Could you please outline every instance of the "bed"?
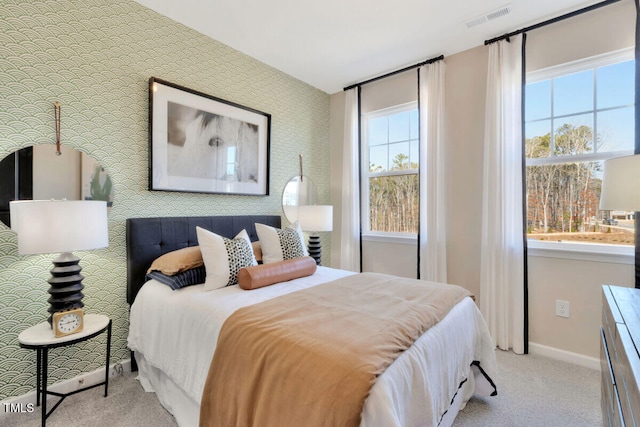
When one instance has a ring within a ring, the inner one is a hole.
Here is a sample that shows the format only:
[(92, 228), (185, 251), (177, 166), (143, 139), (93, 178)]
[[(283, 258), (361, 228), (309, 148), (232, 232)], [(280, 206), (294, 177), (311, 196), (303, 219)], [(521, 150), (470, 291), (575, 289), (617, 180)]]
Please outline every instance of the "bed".
[[(246, 230), (251, 241), (258, 241), (255, 223), (281, 227), (280, 216), (260, 215), (247, 216), (132, 218), (127, 220), (127, 300), (131, 307), (128, 344), (144, 390), (155, 392), (161, 404), (173, 415), (180, 426), (199, 426), (200, 410), (211, 361), (216, 351), (216, 344), (224, 322), (241, 308), (253, 307), (299, 291), (322, 288), (322, 284), (349, 279), (355, 273), (319, 266), (312, 275), (248, 291), (235, 285), (205, 292), (201, 284), (174, 290), (155, 280), (146, 280), (146, 271), (155, 259), (174, 250), (198, 245), (196, 226), (231, 239), (241, 230)], [(496, 367), (494, 347), (483, 319), (472, 298), (465, 297), (454, 305), (443, 318), (420, 336), (376, 378), (364, 402), (359, 424), (363, 426), (450, 426), (473, 393), (488, 396), (497, 394), (494, 382)]]

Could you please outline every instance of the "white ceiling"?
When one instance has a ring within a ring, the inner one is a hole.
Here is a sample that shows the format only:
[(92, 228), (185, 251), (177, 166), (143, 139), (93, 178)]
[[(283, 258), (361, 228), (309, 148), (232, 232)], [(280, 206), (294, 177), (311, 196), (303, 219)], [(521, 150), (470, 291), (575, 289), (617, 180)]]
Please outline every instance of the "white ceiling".
[[(330, 94), (340, 91), (343, 87), (441, 55), (447, 56), (482, 44), (486, 40), (598, 2), (579, 0), (249, 0), (135, 0), (143, 5)], [(465, 23), (506, 6), (510, 6), (510, 13), (469, 29)]]

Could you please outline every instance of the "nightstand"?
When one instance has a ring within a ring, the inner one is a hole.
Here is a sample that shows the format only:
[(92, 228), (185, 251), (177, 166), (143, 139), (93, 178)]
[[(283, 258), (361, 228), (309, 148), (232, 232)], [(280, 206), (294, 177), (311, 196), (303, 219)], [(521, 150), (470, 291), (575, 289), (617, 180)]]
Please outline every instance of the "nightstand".
[[(46, 426), (46, 420), (51, 414), (66, 397), (89, 389), (104, 385), (104, 396), (107, 397), (108, 389), (109, 365), (112, 322), (108, 316), (96, 314), (85, 314), (83, 331), (62, 337), (56, 338), (50, 324), (46, 321), (29, 328), (19, 334), (18, 339), (21, 347), (37, 350), (37, 383), (36, 394), (38, 407), (42, 403), (42, 426)], [(91, 339), (105, 332), (107, 331), (105, 378), (104, 382), (73, 391), (65, 394), (47, 390), (48, 370), (48, 349), (71, 345)], [(48, 394), (61, 398), (51, 409), (47, 414), (46, 399)]]

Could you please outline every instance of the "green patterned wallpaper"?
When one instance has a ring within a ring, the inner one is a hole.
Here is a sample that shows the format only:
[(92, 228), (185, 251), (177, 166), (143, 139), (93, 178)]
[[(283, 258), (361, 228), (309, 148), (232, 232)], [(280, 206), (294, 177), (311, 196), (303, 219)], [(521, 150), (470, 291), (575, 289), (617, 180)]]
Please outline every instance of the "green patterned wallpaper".
[[(114, 323), (112, 362), (127, 359), (128, 306), (125, 301), (125, 218), (146, 216), (218, 215), (256, 213), (279, 214), (281, 192), (286, 182), (298, 172), (298, 154), (304, 154), (306, 172), (317, 184), (321, 203), (329, 203), (329, 95), (141, 6), (132, 0), (0, 0), (0, 158), (21, 147), (55, 141), (53, 101), (62, 103), (62, 143), (92, 155), (112, 175), (115, 191), (115, 204), (110, 213), (110, 248), (79, 253), (84, 276), (86, 312), (109, 314)], [(148, 144), (148, 106), (147, 83), (151, 75), (227, 100), (272, 114), (270, 197), (147, 192)], [(35, 388), (35, 352), (19, 348), (16, 336), (25, 328), (46, 319), (48, 279), (52, 256), (18, 256), (15, 233), (0, 224), (0, 399), (30, 392)], [(104, 340), (99, 338), (70, 348), (54, 349), (50, 354), (50, 373), (54, 382), (102, 367)], [(329, 259), (330, 241), (324, 239), (325, 259)]]

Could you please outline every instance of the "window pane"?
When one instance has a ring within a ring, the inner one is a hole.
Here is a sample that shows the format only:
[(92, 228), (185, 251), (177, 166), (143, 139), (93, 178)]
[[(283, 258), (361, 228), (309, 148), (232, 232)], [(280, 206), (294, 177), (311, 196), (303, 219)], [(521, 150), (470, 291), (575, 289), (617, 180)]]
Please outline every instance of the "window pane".
[(593, 114), (590, 113), (555, 120), (554, 149), (554, 154), (558, 156), (564, 156), (589, 153), (593, 152)]
[(369, 152), (369, 164), (371, 172), (377, 172), (388, 171), (388, 145), (382, 145), (380, 146), (370, 147)]
[(419, 122), (418, 111), (419, 110), (415, 109), (410, 111), (410, 138), (413, 139), (418, 139), (419, 137)]
[(417, 233), (418, 227), (418, 178), (417, 174), (401, 175), (369, 178), (369, 225), (371, 231), (390, 232)]
[(364, 178), (363, 198), (369, 200), (370, 210), (363, 209), (363, 225), (370, 227), (366, 230), (376, 233), (395, 232), (417, 233), (418, 185), (418, 177), (416, 173), (408, 173), (408, 169), (417, 169), (419, 161), (419, 115), (415, 104), (410, 106), (404, 105), (386, 111), (382, 110), (365, 116), (367, 129), (363, 150), (363, 170), (377, 176)]
[(528, 121), (551, 117), (551, 79), (529, 84), (526, 85), (525, 100), (525, 120)]
[(599, 211), (599, 206), (602, 172), (602, 162), (583, 162), (541, 166), (527, 166), (527, 237), (539, 240), (580, 242), (584, 243), (634, 245), (634, 222), (631, 218), (633, 212), (621, 212)]
[(400, 170), (409, 168), (409, 142), (403, 142), (397, 143), (389, 144), (389, 148), (390, 170)]
[(410, 115), (408, 111), (400, 113), (389, 116), (389, 142), (407, 141), (409, 138), (410, 123), (409, 121)]
[(419, 140), (415, 139), (411, 141), (410, 142), (410, 168), (413, 169), (418, 169), (419, 165)]
[(385, 115), (385, 117), (374, 118), (369, 120), (369, 127), (368, 132), (369, 145), (372, 146), (383, 144), (386, 144), (388, 141), (388, 119)]
[(635, 74), (634, 60), (603, 67), (597, 69), (597, 108), (599, 109), (634, 104), (634, 72)]
[(526, 158), (541, 158), (548, 157), (550, 153), (551, 120), (544, 120), (531, 123), (526, 123), (525, 128), (526, 148), (526, 152), (525, 154)]
[(558, 116), (593, 110), (594, 105), (593, 101), (594, 91), (594, 70), (588, 70), (581, 72), (555, 78), (553, 82), (554, 102), (554, 116)]
[[(527, 162), (544, 166), (527, 166), (527, 214), (528, 236), (535, 239), (554, 241), (572, 241), (599, 244), (615, 244), (634, 245), (633, 212), (599, 212), (602, 166), (602, 161), (581, 162), (575, 156), (588, 156), (595, 159), (605, 158), (607, 153), (633, 150), (635, 144), (634, 97), (635, 64), (633, 60), (597, 67), (602, 58), (597, 59), (590, 70), (570, 73), (571, 65), (558, 73), (552, 80), (527, 84), (525, 112), (526, 159), (551, 158), (546, 162)], [(547, 92), (551, 94), (552, 106), (549, 112)]]
[(597, 151), (602, 152), (621, 150), (633, 150), (635, 145), (634, 112), (634, 107), (629, 107), (625, 108), (605, 111), (597, 113), (597, 131), (599, 140)]

